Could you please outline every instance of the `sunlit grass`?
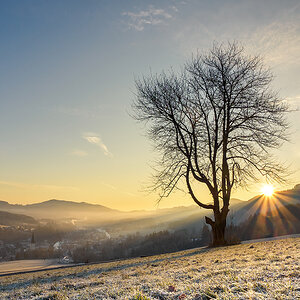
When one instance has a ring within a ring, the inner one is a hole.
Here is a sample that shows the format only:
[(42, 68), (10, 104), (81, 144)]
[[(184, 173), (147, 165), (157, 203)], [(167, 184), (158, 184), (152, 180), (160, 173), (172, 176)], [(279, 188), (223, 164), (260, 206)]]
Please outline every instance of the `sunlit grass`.
[(139, 258), (72, 268), (12, 276), (2, 277), (0, 283), (0, 299), (186, 299), (270, 299), (298, 299), (300, 295), (300, 267), (299, 263), (300, 253), (300, 238), (281, 240), (250, 244), (245, 244), (214, 249), (195, 249), (143, 258)]

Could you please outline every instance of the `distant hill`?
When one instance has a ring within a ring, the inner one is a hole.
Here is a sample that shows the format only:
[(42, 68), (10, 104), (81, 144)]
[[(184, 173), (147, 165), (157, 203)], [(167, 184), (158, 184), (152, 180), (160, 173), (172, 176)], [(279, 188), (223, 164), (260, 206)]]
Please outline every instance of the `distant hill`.
[(68, 201), (62, 200), (53, 199), (39, 203), (31, 204), (26, 205), (26, 208), (30, 210), (37, 210), (42, 209), (53, 210), (64, 209), (74, 211), (87, 211), (108, 212), (119, 212), (119, 211), (106, 207), (102, 205), (92, 204), (84, 202), (78, 202)]
[(15, 204), (10, 204), (5, 201), (0, 201), (0, 210), (6, 211), (14, 213), (22, 213), (39, 219), (46, 218), (55, 219), (78, 218), (85, 218), (93, 216), (98, 216), (100, 217), (104, 215), (120, 214), (121, 212), (101, 205), (91, 204), (84, 202), (78, 202), (68, 201), (62, 200), (53, 199), (39, 203), (23, 205)]
[(26, 224), (37, 224), (37, 221), (33, 218), (29, 216), (21, 214), (17, 214), (11, 213), (4, 211), (0, 211), (0, 225), (12, 226), (16, 226)]

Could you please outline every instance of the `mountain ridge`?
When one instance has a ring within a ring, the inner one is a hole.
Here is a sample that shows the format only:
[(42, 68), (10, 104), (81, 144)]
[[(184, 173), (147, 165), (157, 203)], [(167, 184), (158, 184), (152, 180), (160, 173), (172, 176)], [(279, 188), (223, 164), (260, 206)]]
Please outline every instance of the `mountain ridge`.
[[(175, 219), (189, 218), (189, 216), (193, 214), (198, 215), (209, 214), (211, 211), (204, 210), (195, 205), (185, 206), (181, 206), (170, 208), (165, 208), (154, 210), (135, 210), (127, 212), (107, 207), (103, 205), (84, 202), (77, 202), (68, 200), (50, 199), (45, 201), (31, 204), (11, 204), (6, 201), (0, 200), (0, 210), (15, 213), (24, 214), (36, 218), (51, 218), (55, 219), (70, 218), (87, 218), (91, 217), (101, 219), (99, 220), (110, 219), (113, 221), (116, 217), (122, 217), (135, 218), (157, 216), (155, 217), (164, 216), (163, 221), (174, 215)], [(230, 211), (234, 216), (234, 223), (243, 221), (246, 218), (260, 210), (263, 202), (269, 202), (267, 201), (262, 201), (264, 195), (258, 195), (246, 201), (235, 198), (231, 199)], [(297, 185), (292, 189), (276, 192), (273, 197), (277, 198), (276, 205), (279, 207), (291, 204), (296, 204), (300, 202), (300, 185)], [(264, 213), (268, 213), (268, 209), (265, 209)], [(269, 201), (271, 205), (273, 203)]]

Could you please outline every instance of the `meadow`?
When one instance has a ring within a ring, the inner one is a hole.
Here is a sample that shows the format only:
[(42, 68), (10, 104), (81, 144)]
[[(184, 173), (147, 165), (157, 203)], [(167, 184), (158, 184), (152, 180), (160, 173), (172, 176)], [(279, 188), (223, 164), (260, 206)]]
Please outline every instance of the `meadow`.
[(26, 274), (5, 276), (0, 278), (0, 299), (138, 299), (142, 300), (151, 299), (253, 299), (300, 299), (300, 238), (285, 239), (244, 244), (217, 248), (199, 248), (161, 255), (137, 258), (113, 262), (79, 266), (71, 268), (44, 271)]

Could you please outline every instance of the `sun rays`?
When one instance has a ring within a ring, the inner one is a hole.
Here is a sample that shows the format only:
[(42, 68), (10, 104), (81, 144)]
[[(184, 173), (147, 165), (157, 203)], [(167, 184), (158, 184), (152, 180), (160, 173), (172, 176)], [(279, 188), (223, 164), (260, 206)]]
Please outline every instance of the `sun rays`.
[(285, 191), (281, 192), (275, 191), (273, 185), (264, 185), (261, 190), (261, 195), (254, 198), (252, 204), (249, 208), (249, 212), (254, 216), (253, 220), (252, 229), (252, 238), (256, 238), (258, 231), (260, 236), (263, 232), (266, 236), (270, 235), (275, 236), (289, 233), (289, 232), (293, 231), (294, 225), (296, 221), (296, 218), (292, 211), (292, 199)]

